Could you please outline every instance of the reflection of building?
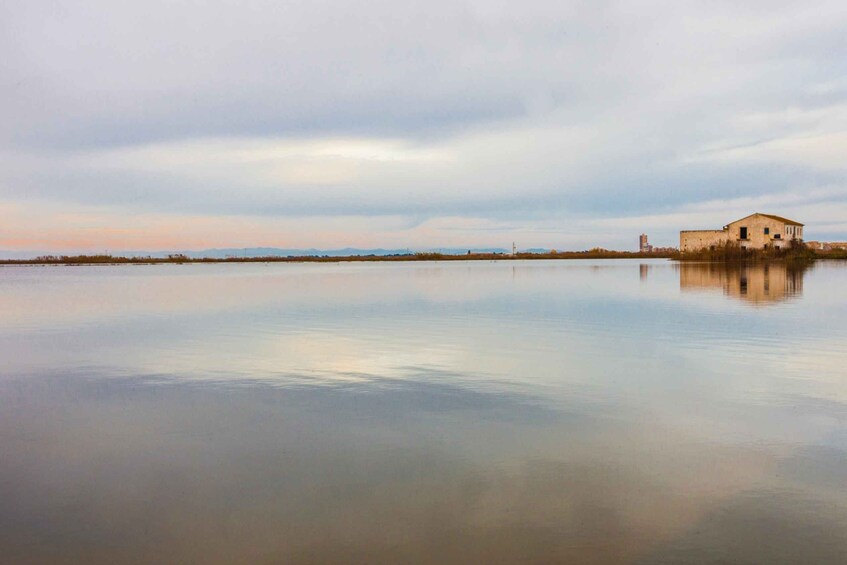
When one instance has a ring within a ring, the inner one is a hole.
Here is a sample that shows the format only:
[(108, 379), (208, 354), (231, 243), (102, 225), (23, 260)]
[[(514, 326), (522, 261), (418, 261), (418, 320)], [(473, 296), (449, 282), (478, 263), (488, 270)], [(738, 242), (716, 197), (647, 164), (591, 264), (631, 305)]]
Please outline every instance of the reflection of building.
[(744, 249), (751, 249), (782, 248), (787, 246), (790, 241), (795, 240), (802, 241), (803, 224), (786, 218), (767, 214), (755, 213), (751, 215), (726, 225), (722, 230), (689, 230), (680, 232), (680, 251), (686, 252), (719, 247), (728, 244), (735, 244)]
[(713, 290), (722, 289), (725, 295), (741, 299), (756, 305), (762, 305), (778, 302), (802, 294), (805, 267), (789, 267), (782, 263), (743, 265), (731, 265), (711, 263), (680, 263), (679, 268), (681, 291)]

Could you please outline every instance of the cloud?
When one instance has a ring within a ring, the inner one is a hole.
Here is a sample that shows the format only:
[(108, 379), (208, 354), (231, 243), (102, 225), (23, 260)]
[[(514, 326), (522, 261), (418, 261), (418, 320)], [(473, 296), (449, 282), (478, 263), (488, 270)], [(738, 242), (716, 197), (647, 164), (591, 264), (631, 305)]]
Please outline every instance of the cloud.
[[(843, 158), (847, 125), (847, 84), (834, 77), (847, 75), (846, 13), (841, 2), (757, 4), (648, 3), (634, 6), (611, 2), (527, 2), (518, 7), (496, 2), (192, 2), (123, 3), (91, 0), (60, 4), (37, 1), (5, 7), (0, 30), (0, 199), (28, 208), (31, 215), (51, 206), (101, 211), (107, 224), (128, 216), (208, 217), (210, 226), (231, 216), (291, 222), (293, 218), (372, 218), (378, 232), (384, 218), (403, 217), (408, 224), (462, 217), (541, 233), (558, 223), (561, 235), (548, 246), (581, 240), (612, 247), (629, 241), (631, 234), (585, 230), (594, 223), (620, 218), (664, 218), (697, 213), (697, 205), (758, 199), (769, 211), (786, 214), (821, 202), (805, 195), (847, 182)], [(650, 223), (637, 228), (670, 234), (685, 225)], [(792, 209), (776, 208), (785, 194), (799, 196)], [(832, 236), (847, 237), (831, 219)], [(842, 206), (843, 193), (827, 201)]]

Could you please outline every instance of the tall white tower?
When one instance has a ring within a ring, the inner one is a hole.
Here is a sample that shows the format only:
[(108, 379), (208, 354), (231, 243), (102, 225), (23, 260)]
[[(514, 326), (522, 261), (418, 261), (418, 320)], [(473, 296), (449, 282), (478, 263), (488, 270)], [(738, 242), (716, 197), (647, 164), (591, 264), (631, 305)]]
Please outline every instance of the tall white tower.
[(516, 254), (516, 246), (514, 241), (513, 240), (512, 251), (512, 256), (515, 256)]

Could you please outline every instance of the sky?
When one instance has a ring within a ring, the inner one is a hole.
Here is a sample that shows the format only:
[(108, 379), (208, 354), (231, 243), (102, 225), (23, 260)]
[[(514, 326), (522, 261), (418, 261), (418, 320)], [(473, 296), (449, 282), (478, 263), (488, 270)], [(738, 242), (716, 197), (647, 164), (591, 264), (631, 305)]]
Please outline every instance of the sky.
[(527, 247), (635, 249), (642, 231), (657, 245), (677, 245), (679, 229), (713, 229), (756, 211), (790, 217), (806, 224), (806, 239), (847, 241), (847, 5), (844, 1), (690, 2), (383, 0), (234, 1), (0, 0), (0, 250), (6, 253), (30, 251), (181, 250), (221, 247), (356, 248)]

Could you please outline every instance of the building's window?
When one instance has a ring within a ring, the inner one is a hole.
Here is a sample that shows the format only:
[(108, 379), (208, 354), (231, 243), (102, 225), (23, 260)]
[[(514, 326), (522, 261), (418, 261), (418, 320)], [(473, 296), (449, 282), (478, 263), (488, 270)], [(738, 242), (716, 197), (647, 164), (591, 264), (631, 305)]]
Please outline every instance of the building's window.
[(778, 233), (774, 235), (774, 238), (777, 239), (781, 239), (781, 234)]
[(744, 240), (748, 239), (748, 232), (747, 227), (740, 227), (740, 239)]
[(765, 227), (764, 229), (764, 233), (765, 235), (769, 235), (770, 231), (769, 227)]

